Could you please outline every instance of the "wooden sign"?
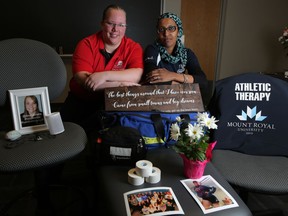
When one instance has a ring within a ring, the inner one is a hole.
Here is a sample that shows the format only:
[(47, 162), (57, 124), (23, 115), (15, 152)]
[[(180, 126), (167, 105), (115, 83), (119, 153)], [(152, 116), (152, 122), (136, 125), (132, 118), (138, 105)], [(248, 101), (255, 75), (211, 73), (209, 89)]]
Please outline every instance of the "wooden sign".
[(150, 111), (173, 112), (200, 112), (204, 111), (204, 110), (199, 84), (195, 83), (196, 84), (186, 84), (164, 85), (149, 85), (141, 86), (125, 87), (121, 87), (109, 88), (105, 89), (105, 111)]

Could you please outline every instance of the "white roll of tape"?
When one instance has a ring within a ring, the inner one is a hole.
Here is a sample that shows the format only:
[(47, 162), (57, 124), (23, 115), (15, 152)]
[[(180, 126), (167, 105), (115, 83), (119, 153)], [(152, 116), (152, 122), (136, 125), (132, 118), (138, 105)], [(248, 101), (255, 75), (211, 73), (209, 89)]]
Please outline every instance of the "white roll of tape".
[(137, 176), (136, 170), (137, 169), (133, 168), (129, 170), (128, 173), (128, 182), (133, 185), (137, 186), (143, 184), (145, 179), (143, 178), (145, 177), (142, 177), (138, 175)]
[(153, 165), (150, 161), (146, 160), (140, 160), (136, 162), (136, 173), (141, 176), (143, 177), (147, 177), (151, 175), (152, 173), (152, 169)]
[(153, 167), (152, 170), (152, 174), (148, 177), (145, 178), (145, 180), (146, 182), (154, 184), (159, 182), (161, 179), (161, 170), (159, 168), (155, 167)]

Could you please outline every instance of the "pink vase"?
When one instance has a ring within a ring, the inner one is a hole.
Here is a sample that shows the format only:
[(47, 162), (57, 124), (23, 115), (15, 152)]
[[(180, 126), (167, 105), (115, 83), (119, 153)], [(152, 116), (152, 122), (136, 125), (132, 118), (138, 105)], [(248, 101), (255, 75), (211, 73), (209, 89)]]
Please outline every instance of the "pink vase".
[(184, 173), (185, 177), (192, 179), (198, 179), (202, 177), (204, 173), (205, 168), (208, 161), (207, 160), (201, 161), (195, 161), (188, 159), (185, 155), (181, 154), (179, 155), (182, 157), (184, 166)]

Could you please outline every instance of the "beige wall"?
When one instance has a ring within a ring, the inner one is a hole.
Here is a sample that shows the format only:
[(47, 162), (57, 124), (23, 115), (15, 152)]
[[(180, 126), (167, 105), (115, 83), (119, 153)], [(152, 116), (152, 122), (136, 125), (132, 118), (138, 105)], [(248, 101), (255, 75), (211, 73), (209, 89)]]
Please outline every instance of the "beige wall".
[(162, 3), (163, 4), (162, 7), (163, 7), (162, 11), (163, 13), (166, 12), (170, 12), (174, 13), (180, 17), (181, 15), (181, 0), (163, 0)]
[(220, 37), (221, 41), (218, 54), (217, 79), (224, 78), (233, 75), (248, 72), (279, 72), (284, 71), (285, 68), (288, 69), (288, 58), (284, 56), (284, 51), (281, 45), (278, 41), (278, 38), (281, 34), (284, 27), (288, 25), (288, 18), (287, 14), (288, 0), (224, 0), (225, 4), (223, 12), (222, 29)]

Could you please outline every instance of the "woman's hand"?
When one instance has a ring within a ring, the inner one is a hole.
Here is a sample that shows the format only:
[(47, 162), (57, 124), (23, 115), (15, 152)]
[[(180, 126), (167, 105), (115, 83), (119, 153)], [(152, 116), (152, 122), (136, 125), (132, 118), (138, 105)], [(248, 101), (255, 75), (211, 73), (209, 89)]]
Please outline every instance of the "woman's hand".
[(106, 82), (106, 73), (104, 72), (99, 72), (91, 74), (86, 78), (84, 86), (86, 87), (86, 89), (94, 91), (98, 89), (99, 86)]
[(129, 68), (131, 69), (127, 69), (120, 71), (107, 71), (91, 73), (86, 71), (80, 71), (74, 74), (74, 77), (77, 82), (84, 88), (88, 91), (96, 91), (102, 89), (113, 87), (126, 86), (141, 86), (137, 82), (140, 80), (143, 70), (142, 68)]
[(151, 83), (149, 84), (154, 84), (163, 82), (167, 82), (171, 81), (173, 83), (171, 84), (188, 83), (194, 83), (194, 78), (193, 76), (188, 74), (171, 72), (164, 68), (160, 68), (152, 71), (146, 75), (146, 82)]
[(130, 86), (142, 86), (140, 84), (131, 82), (126, 82), (124, 81), (119, 83), (119, 87)]
[(175, 72), (171, 72), (164, 68), (160, 68), (152, 71), (146, 75), (146, 80), (147, 82), (152, 84), (157, 83), (163, 82), (174, 81), (175, 77)]

